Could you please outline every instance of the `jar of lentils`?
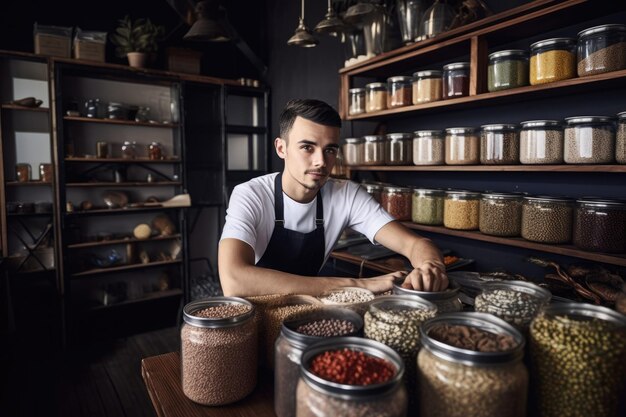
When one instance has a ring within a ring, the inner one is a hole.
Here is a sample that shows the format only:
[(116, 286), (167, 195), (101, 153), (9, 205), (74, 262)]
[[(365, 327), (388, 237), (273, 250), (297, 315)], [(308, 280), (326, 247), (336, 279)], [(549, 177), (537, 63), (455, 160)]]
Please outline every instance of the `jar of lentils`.
[(594, 417), (618, 417), (626, 406), (624, 392), (626, 369), (626, 316), (607, 308), (583, 303), (560, 303), (548, 306), (530, 325), (530, 349), (533, 368), (533, 385), (536, 389), (536, 396), (539, 410), (537, 414), (543, 417), (579, 416)]
[(504, 50), (490, 54), (488, 58), (488, 91), (492, 92), (525, 86), (529, 84), (529, 65), (527, 52), (523, 50)]
[(491, 124), (489, 125), (483, 125), (481, 128), (480, 160), (481, 164), (498, 165), (517, 164), (519, 161), (519, 135), (516, 124)]
[(442, 98), (442, 71), (436, 70), (427, 70), (414, 73), (413, 77), (413, 104), (419, 104), (441, 100)]
[(559, 81), (576, 77), (576, 43), (575, 39), (569, 38), (552, 38), (533, 43), (530, 47), (531, 51), (530, 64), (530, 84), (535, 85)]
[(181, 329), (181, 371), (183, 392), (190, 400), (203, 405), (220, 405), (232, 403), (245, 397), (255, 388), (257, 379), (257, 326), (254, 320), (255, 308), (249, 301), (235, 297), (214, 297), (207, 300), (197, 301), (187, 304), (183, 310), (184, 323)]
[(469, 76), (470, 62), (459, 62), (445, 65), (443, 68), (443, 73), (442, 77), (443, 81), (443, 99), (448, 99), (466, 96), (469, 96)]
[(365, 142), (363, 138), (347, 138), (344, 140), (344, 144), (342, 148), (343, 152), (343, 157), (346, 165), (356, 166), (354, 165), (362, 165), (364, 161), (364, 142)]
[(385, 83), (376, 82), (365, 85), (365, 102), (366, 112), (372, 112), (384, 110), (387, 108), (387, 87)]
[(413, 133), (392, 133), (386, 135), (386, 158), (385, 160), (387, 165), (408, 165), (412, 163), (412, 147)]
[(573, 241), (574, 245), (583, 250), (598, 252), (621, 253), (626, 253), (626, 202), (622, 201), (589, 198), (577, 200), (574, 219), (573, 234)]
[(626, 112), (622, 112), (617, 115), (619, 119), (618, 118), (618, 123), (616, 135), (616, 147), (615, 156), (616, 162), (622, 164), (626, 164)]
[(445, 141), (445, 163), (449, 165), (467, 165), (478, 164), (480, 161), (480, 140), (477, 129), (469, 127), (458, 127), (456, 128), (449, 128), (445, 129), (446, 134)]
[(383, 185), (363, 183), (365, 184), (361, 184), (361, 185), (366, 191), (368, 193), (380, 204), (382, 200), (382, 197)]
[(450, 281), (449, 287), (442, 291), (433, 292), (419, 291), (402, 287), (402, 281), (395, 281), (393, 289), (393, 293), (398, 295), (415, 296), (433, 303), (437, 308), (437, 314), (453, 312), (458, 312), (462, 310), (463, 306), (458, 294), (460, 287), (456, 282)]
[(386, 149), (385, 144), (385, 137), (382, 135), (367, 135), (363, 137), (364, 141), (364, 150), (363, 165), (384, 165), (386, 157), (385, 156)]
[(614, 161), (615, 145), (615, 128), (613, 120), (609, 117), (603, 116), (580, 116), (578, 117), (570, 117), (565, 119), (566, 123), (564, 135), (564, 162), (571, 164), (596, 164), (611, 163)]
[(422, 417), (484, 417), (488, 416), (509, 417), (526, 417), (528, 373), (522, 361), (524, 349), (524, 338), (520, 332), (501, 319), (489, 314), (470, 312), (449, 313), (427, 321), (420, 327), (422, 347), (418, 355), (418, 376), (420, 413)]
[(564, 198), (538, 196), (536, 197), (524, 197), (522, 212), (522, 222), (521, 235), (524, 239), (535, 242), (556, 244), (569, 242), (572, 234), (573, 210), (573, 200)]
[(445, 163), (445, 137), (442, 130), (422, 130), (414, 132), (413, 143), (413, 161), (414, 165), (441, 165)]
[(412, 104), (412, 77), (408, 76), (394, 76), (387, 79), (387, 88), (388, 92), (387, 97), (387, 108), (393, 108), (407, 106)]
[(384, 187), (381, 199), (381, 204), (384, 209), (397, 220), (404, 221), (410, 221), (412, 214), (412, 189), (407, 187), (398, 187), (393, 186), (389, 187)]
[(626, 25), (620, 24), (607, 24), (586, 29), (578, 33), (577, 60), (577, 71), (579, 77), (626, 69)]
[(522, 194), (506, 193), (483, 193), (480, 203), (479, 218), (479, 229), (481, 233), (489, 235), (511, 237), (520, 235), (521, 229), (522, 206), (523, 198)]
[(479, 228), (479, 210), (481, 194), (479, 193), (467, 191), (447, 191), (444, 203), (444, 212), (443, 223), (446, 228), (461, 230), (474, 230)]
[(349, 112), (348, 110), (349, 115), (356, 115), (360, 114), (365, 113), (366, 109), (365, 101), (365, 88), (350, 88), (349, 91)]
[(351, 337), (341, 337), (319, 342), (307, 347), (302, 354), (300, 371), (301, 375), (296, 389), (296, 417), (374, 416), (381, 417), (405, 417), (407, 410), (407, 393), (403, 381), (405, 371), (403, 361), (393, 349), (373, 340)]
[(412, 217), (411, 219), (414, 223), (432, 225), (439, 225), (443, 224), (444, 201), (445, 197), (445, 191), (434, 189), (414, 189), (412, 200)]
[(564, 138), (562, 126), (557, 120), (534, 120), (521, 122), (520, 139), (520, 162), (523, 164), (559, 164), (563, 162), (563, 156)]

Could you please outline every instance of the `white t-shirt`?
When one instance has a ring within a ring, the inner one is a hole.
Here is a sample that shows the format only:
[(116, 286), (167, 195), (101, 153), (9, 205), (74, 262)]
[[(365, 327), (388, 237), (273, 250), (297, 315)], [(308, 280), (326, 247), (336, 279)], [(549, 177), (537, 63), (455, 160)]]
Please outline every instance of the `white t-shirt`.
[[(325, 262), (344, 229), (349, 227), (363, 234), (374, 243), (375, 234), (385, 225), (394, 219), (359, 185), (350, 181), (330, 178), (322, 188), (325, 243)], [(274, 203), (274, 183), (278, 172), (255, 178), (234, 188), (230, 199), (221, 239), (234, 238), (249, 244), (255, 250), (255, 263), (259, 261), (267, 248), (274, 229), (275, 218)], [(285, 228), (307, 234), (315, 229), (316, 200), (319, 195), (309, 203), (304, 204), (294, 201), (283, 192)]]

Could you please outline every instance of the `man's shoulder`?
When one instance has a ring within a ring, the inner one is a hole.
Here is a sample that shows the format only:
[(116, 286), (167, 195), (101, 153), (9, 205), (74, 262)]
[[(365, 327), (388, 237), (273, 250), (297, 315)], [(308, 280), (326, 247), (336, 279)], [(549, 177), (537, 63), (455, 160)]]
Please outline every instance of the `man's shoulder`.
[(267, 191), (273, 192), (274, 184), (274, 180), (277, 174), (278, 173), (272, 173), (256, 177), (243, 183), (239, 184), (233, 189), (240, 192), (248, 192), (257, 193)]

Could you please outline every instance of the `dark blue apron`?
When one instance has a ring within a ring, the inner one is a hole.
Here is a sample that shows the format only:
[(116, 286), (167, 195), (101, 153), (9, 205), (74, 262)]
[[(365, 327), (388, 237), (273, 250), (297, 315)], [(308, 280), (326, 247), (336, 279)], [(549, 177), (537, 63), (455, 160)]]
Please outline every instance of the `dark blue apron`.
[(282, 172), (275, 177), (275, 226), (266, 250), (256, 265), (262, 267), (305, 276), (317, 276), (325, 257), (325, 243), (323, 219), (323, 206), (321, 192), (318, 192), (316, 204), (316, 229), (308, 233), (302, 233), (284, 228), (284, 211), (282, 181)]

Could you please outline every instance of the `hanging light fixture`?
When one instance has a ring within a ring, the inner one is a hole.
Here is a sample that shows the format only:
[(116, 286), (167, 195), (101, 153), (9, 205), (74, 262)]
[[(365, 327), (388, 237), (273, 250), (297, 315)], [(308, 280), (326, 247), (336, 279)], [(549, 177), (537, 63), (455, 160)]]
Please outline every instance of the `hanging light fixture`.
[(328, 0), (328, 7), (327, 12), (323, 20), (318, 23), (314, 28), (315, 32), (327, 34), (331, 36), (338, 36), (342, 32), (346, 30), (346, 26), (342, 20), (337, 16), (331, 4), (331, 0)]
[(221, 23), (220, 19), (224, 13), (224, 9), (220, 6), (218, 2), (213, 0), (204, 0), (197, 3), (195, 10), (197, 18), (187, 33), (183, 37), (184, 40), (191, 41), (200, 41), (223, 42), (231, 40), (231, 38), (227, 31)]
[(318, 43), (318, 41), (312, 34), (306, 26), (304, 22), (304, 16), (305, 2), (306, 1), (302, 0), (301, 7), (301, 15), (299, 19), (299, 23), (297, 27), (293, 36), (288, 40), (287, 44), (292, 45), (304, 47), (315, 47)]

